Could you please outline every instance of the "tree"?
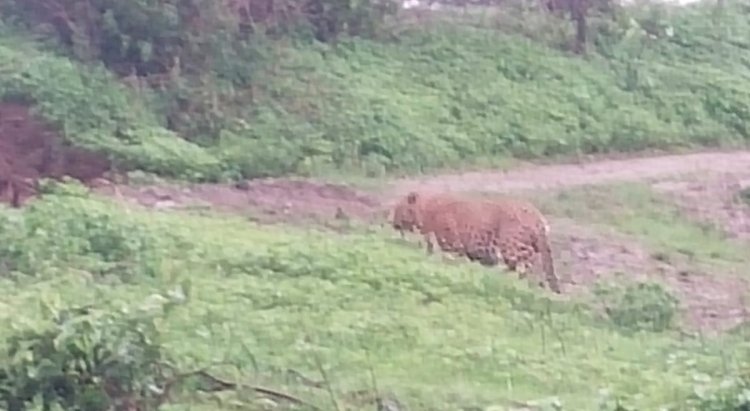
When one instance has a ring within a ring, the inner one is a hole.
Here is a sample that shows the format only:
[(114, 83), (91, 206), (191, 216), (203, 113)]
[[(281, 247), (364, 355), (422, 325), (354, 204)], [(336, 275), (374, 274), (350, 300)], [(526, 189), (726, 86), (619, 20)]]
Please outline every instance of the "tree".
[(576, 31), (574, 43), (572, 48), (575, 53), (580, 54), (585, 53), (588, 34), (587, 17), (589, 9), (591, 5), (589, 0), (546, 0), (546, 7), (549, 11), (555, 14), (562, 15), (567, 11), (570, 15), (570, 19), (575, 25), (575, 31)]

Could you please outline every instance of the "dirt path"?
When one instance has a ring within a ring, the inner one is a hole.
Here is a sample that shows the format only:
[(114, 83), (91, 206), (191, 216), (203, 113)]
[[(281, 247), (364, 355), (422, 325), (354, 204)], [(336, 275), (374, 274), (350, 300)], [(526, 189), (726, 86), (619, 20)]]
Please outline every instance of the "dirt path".
[[(410, 190), (431, 191), (465, 191), (491, 193), (558, 190), (575, 186), (603, 184), (621, 181), (649, 181), (652, 188), (671, 196), (687, 215), (719, 226), (741, 241), (750, 241), (750, 207), (735, 200), (739, 189), (750, 187), (750, 151), (734, 151), (602, 160), (579, 164), (527, 165), (508, 171), (480, 171), (432, 175), (391, 181), (380, 193), (366, 192), (355, 188), (300, 179), (277, 179), (255, 180), (233, 185), (164, 185), (142, 186), (100, 186), (93, 190), (112, 195), (118, 192), (121, 199), (147, 207), (163, 209), (184, 208), (210, 208), (247, 216), (260, 222), (307, 223), (332, 226), (331, 220), (342, 218), (381, 220), (389, 205)], [(688, 303), (687, 318), (698, 327), (726, 328), (741, 321), (745, 312), (741, 298), (749, 292), (742, 275), (716, 275), (713, 268), (697, 270), (689, 265), (667, 264), (657, 261), (637, 241), (590, 230), (585, 221), (570, 221), (551, 219), (556, 260), (564, 277), (571, 279), (563, 286), (567, 294), (588, 290), (593, 282), (620, 270), (633, 276), (646, 273), (669, 284)], [(110, 169), (109, 161), (104, 156), (65, 146), (53, 128), (34, 115), (27, 106), (3, 102), (0, 106), (0, 201), (20, 205), (34, 192), (19, 193), (18, 181), (68, 175), (83, 181), (95, 182)]]
[[(653, 188), (673, 197), (688, 215), (720, 225), (729, 233), (743, 240), (750, 240), (750, 207), (735, 201), (737, 190), (750, 186), (750, 151), (714, 152), (616, 160), (605, 160), (584, 164), (529, 165), (508, 171), (490, 171), (444, 174), (394, 180), (377, 194), (343, 186), (307, 180), (273, 179), (253, 180), (234, 185), (195, 185), (123, 186), (118, 188), (123, 198), (147, 207), (160, 208), (209, 208), (247, 215), (255, 220), (267, 222), (328, 222), (343, 215), (359, 219), (382, 218), (382, 212), (395, 200), (410, 190), (431, 191), (462, 191), (500, 193), (563, 189), (577, 186), (629, 181), (649, 181)], [(715, 273), (712, 267), (695, 267), (689, 262), (662, 262), (636, 239), (618, 234), (593, 230), (584, 222), (551, 217), (556, 264), (565, 282), (563, 287), (566, 294), (586, 293), (600, 279), (623, 273), (630, 279), (654, 278), (669, 286), (685, 305), (683, 320), (693, 328), (708, 332), (728, 329), (748, 319), (744, 299), (750, 292), (744, 273)], [(96, 190), (112, 194), (110, 187)]]
[[(711, 175), (724, 182), (729, 181), (736, 185), (750, 180), (750, 151), (711, 152), (618, 160), (605, 160), (582, 164), (527, 165), (508, 171), (489, 171), (443, 174), (393, 180), (378, 194), (368, 193), (348, 187), (302, 179), (260, 179), (233, 185), (217, 185), (213, 184), (122, 187), (121, 192), (127, 198), (146, 206), (163, 208), (182, 207), (212, 207), (229, 211), (256, 210), (260, 208), (273, 214), (304, 215), (326, 217), (340, 209), (349, 215), (360, 216), (384, 206), (411, 190), (432, 191), (463, 191), (497, 193), (559, 189), (575, 186), (603, 184), (621, 181), (650, 181), (658, 188), (672, 192), (681, 192), (679, 181), (692, 181), (698, 176), (703, 177), (704, 186), (712, 184), (705, 177)], [(691, 184), (690, 189), (696, 191), (695, 186)], [(106, 193), (112, 189), (102, 188)]]
[(400, 195), (412, 189), (431, 190), (503, 192), (537, 190), (609, 183), (619, 181), (651, 181), (679, 175), (704, 172), (719, 173), (739, 173), (750, 174), (750, 151), (738, 151), (734, 152), (709, 152), (616, 160), (606, 160), (582, 164), (530, 165), (503, 172), (489, 171), (437, 175), (397, 180), (392, 185), (393, 195)]

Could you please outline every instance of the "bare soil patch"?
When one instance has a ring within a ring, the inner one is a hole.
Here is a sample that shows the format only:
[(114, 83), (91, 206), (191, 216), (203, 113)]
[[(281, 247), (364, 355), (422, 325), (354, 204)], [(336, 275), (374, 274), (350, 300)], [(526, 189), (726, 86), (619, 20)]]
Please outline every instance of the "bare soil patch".
[[(208, 184), (184, 185), (151, 185), (139, 187), (127, 186), (118, 187), (119, 194), (129, 201), (143, 206), (157, 208), (205, 208), (248, 215), (257, 221), (269, 223), (282, 222), (307, 222), (311, 221), (323, 222), (334, 219), (351, 218), (370, 220), (380, 208), (379, 199), (345, 186), (302, 180), (274, 179), (263, 179), (243, 182), (234, 185)], [(98, 191), (114, 194), (114, 187), (100, 187)]]
[(481, 171), (401, 179), (394, 182), (392, 193), (397, 196), (414, 189), (425, 190), (507, 192), (530, 190), (545, 190), (575, 186), (599, 184), (626, 181), (655, 181), (674, 175), (707, 171), (723, 173), (735, 173), (742, 170), (750, 170), (750, 151), (738, 151), (736, 152), (710, 152), (681, 155), (669, 155), (654, 157), (605, 160), (597, 162), (579, 164), (527, 165), (505, 171)]
[(687, 215), (699, 221), (713, 225), (725, 232), (731, 237), (747, 241), (750, 240), (750, 205), (739, 197), (741, 191), (750, 187), (750, 167), (733, 173), (706, 172), (678, 177), (659, 182), (653, 185), (654, 189), (664, 193), (673, 198), (678, 207)]
[(67, 146), (52, 127), (31, 114), (28, 106), (15, 103), (0, 103), (0, 201), (19, 206), (35, 195), (34, 185), (41, 178), (53, 178), (58, 179), (64, 176), (70, 176), (87, 184), (100, 177), (111, 168), (107, 158), (83, 149)]
[(668, 261), (659, 258), (633, 239), (621, 234), (595, 231), (568, 219), (552, 219), (552, 243), (555, 254), (556, 268), (563, 281), (563, 289), (566, 294), (587, 294), (597, 282), (610, 280), (625, 281), (658, 281), (671, 290), (682, 304), (682, 321), (687, 329), (709, 333), (728, 330), (750, 319), (746, 300), (750, 286), (741, 272), (711, 272), (712, 267), (702, 267), (684, 258), (680, 260), (672, 258)]

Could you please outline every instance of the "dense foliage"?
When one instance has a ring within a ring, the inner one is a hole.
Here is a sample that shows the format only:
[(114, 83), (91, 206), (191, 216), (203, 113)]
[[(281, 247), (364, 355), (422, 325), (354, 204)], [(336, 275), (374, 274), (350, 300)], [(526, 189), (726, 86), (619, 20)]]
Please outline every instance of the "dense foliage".
[(73, 309), (62, 309), (51, 304), (44, 305), (48, 315), (46, 321), (34, 324), (14, 324), (19, 331), (7, 339), (7, 351), (0, 356), (0, 402), (7, 411), (24, 411), (41, 404), (43, 410), (56, 409), (91, 411), (118, 410), (135, 410), (150, 411), (157, 410), (164, 402), (170, 379), (174, 373), (164, 355), (157, 323), (165, 318), (165, 312), (180, 300), (167, 295), (154, 294), (143, 306), (103, 310), (99, 307), (77, 307)]
[(8, 34), (0, 37), (0, 93), (6, 101), (32, 102), (42, 115), (60, 127), (67, 138), (77, 145), (108, 153), (124, 167), (142, 169), (170, 176), (200, 179), (218, 177), (221, 169), (217, 158), (196, 145), (181, 139), (175, 134), (162, 126), (146, 104), (124, 86), (116, 83), (110, 74), (98, 67), (84, 67), (65, 58), (38, 51), (33, 45), (18, 36)]
[[(491, 162), (506, 156), (530, 157), (687, 146), (745, 143), (750, 133), (746, 128), (750, 91), (746, 87), (750, 10), (739, 2), (727, 2), (722, 10), (706, 3), (683, 8), (656, 6), (617, 9), (590, 15), (589, 54), (583, 58), (561, 50), (572, 29), (569, 22), (510, 4), (499, 12), (437, 12), (417, 20), (405, 12), (385, 21), (391, 9), (364, 2), (323, 3), (319, 8), (338, 15), (323, 24), (314, 12), (282, 13), (283, 6), (248, 21), (243, 2), (228, 4), (204, 0), (177, 2), (61, 1), (57, 2), (2, 0), (5, 22), (63, 45), (58, 50), (83, 63), (99, 61), (115, 75), (41, 51), (42, 46), (5, 34), (0, 92), (7, 97), (32, 99), (43, 114), (63, 125), (67, 138), (106, 149), (133, 166), (184, 177), (258, 176), (346, 169), (378, 174), (395, 170), (417, 170), (467, 163)], [(337, 32), (334, 40), (317, 32), (326, 27)], [(67, 20), (63, 26), (53, 24), (64, 9)], [(132, 86), (130, 91), (115, 83), (116, 75)], [(95, 11), (80, 8), (80, 4), (96, 5)]]

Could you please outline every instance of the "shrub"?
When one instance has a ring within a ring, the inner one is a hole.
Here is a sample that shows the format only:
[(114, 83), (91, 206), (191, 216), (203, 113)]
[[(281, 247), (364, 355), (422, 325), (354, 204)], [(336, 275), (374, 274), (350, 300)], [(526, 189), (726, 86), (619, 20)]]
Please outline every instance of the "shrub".
[(607, 288), (601, 287), (596, 290), (596, 294), (604, 301), (607, 317), (619, 328), (632, 331), (642, 330), (659, 332), (668, 329), (672, 324), (678, 310), (678, 300), (661, 285), (656, 283), (637, 283), (628, 285), (623, 288)]
[(151, 82), (155, 89), (135, 99), (100, 69), (83, 69), (67, 60), (9, 43), (0, 52), (3, 63), (0, 91), (32, 98), (45, 116), (62, 125), (70, 141), (99, 148), (118, 157), (126, 165), (173, 176), (207, 180), (239, 175), (250, 177), (328, 171), (332, 168), (381, 174), (385, 171), (419, 171), (468, 163), (487, 164), (500, 157), (537, 157), (702, 145), (734, 145), (747, 143), (750, 90), (745, 79), (750, 21), (746, 8), (740, 1), (728, 1), (722, 17), (712, 7), (699, 4), (690, 7), (642, 6), (618, 8), (614, 15), (591, 15), (593, 52), (585, 59), (560, 51), (560, 39), (566, 37), (561, 20), (521, 7), (501, 9), (500, 16), (437, 12), (439, 18), (411, 26), (398, 21), (399, 31), (387, 38), (371, 35), (393, 6), (389, 1), (300, 0), (273, 9), (265, 2), (194, 0), (175, 2), (97, 0), (98, 13), (86, 14), (91, 1), (69, 0), (55, 2), (68, 13), (66, 24), (54, 26), (56, 16), (39, 1), (0, 0), (0, 14), (37, 30), (48, 29), (47, 37), (62, 39), (67, 51), (89, 62), (96, 61), (119, 74), (136, 72), (139, 85)]
[(157, 322), (182, 300), (174, 294), (152, 296), (147, 303), (117, 310), (103, 308), (104, 305), (61, 309), (47, 305), (48, 318), (32, 325), (14, 324), (15, 332), (7, 338), (4, 351), (0, 356), (0, 399), (8, 411), (21, 411), (38, 408), (31, 406), (39, 405), (46, 410), (56, 405), (65, 409), (92, 411), (109, 409), (154, 411), (162, 404), (171, 378), (171, 369), (162, 347)]
[(741, 375), (730, 378), (726, 378), (718, 387), (713, 387), (709, 389), (696, 389), (693, 395), (690, 396), (681, 409), (686, 409), (700, 411), (746, 411), (750, 409), (750, 376), (746, 375)]
[[(750, 91), (742, 80), (746, 45), (715, 38), (707, 9), (681, 9), (657, 18), (636, 8), (627, 8), (611, 33), (601, 33), (597, 39), (607, 43), (586, 59), (575, 58), (548, 45), (477, 23), (474, 27), (450, 14), (444, 20), (405, 28), (393, 42), (353, 39), (342, 40), (336, 45), (274, 44), (273, 59), (255, 73), (253, 103), (237, 113), (248, 126), (232, 131), (231, 138), (222, 139), (222, 152), (271, 152), (285, 160), (282, 167), (268, 168), (260, 161), (249, 160), (240, 168), (249, 175), (268, 173), (297, 173), (311, 169), (310, 164), (361, 170), (374, 164), (388, 170), (418, 171), (511, 156), (527, 158), (585, 153), (620, 152), (680, 146), (738, 144), (748, 140), (743, 124)], [(725, 21), (744, 34), (748, 16), (740, 13), (736, 19)], [(240, 153), (227, 159), (234, 165)], [(659, 32), (654, 38), (646, 29)]]
[(221, 173), (221, 166), (218, 160), (203, 149), (180, 138), (160, 125), (158, 117), (141, 101), (123, 86), (116, 83), (110, 74), (99, 68), (81, 66), (61, 57), (41, 53), (32, 48), (6, 46), (0, 42), (0, 59), (2, 66), (0, 77), (0, 101), (15, 100), (31, 103), (40, 114), (61, 129), (65, 138), (72, 144), (109, 154), (124, 168), (139, 168), (164, 175), (200, 179), (216, 179)]
[(267, 2), (198, 0), (164, 1), (133, 0), (126, 2), (115, 0), (98, 0), (94, 3), (80, 0), (61, 0), (51, 7), (46, 0), (0, 0), (0, 13), (6, 20), (11, 19), (49, 39), (58, 41), (73, 55), (82, 61), (102, 61), (108, 68), (123, 75), (132, 73), (140, 76), (171, 73), (177, 70), (185, 74), (199, 74), (221, 61), (223, 56), (237, 50), (251, 35), (288, 31), (309, 27), (319, 41), (335, 40), (339, 35), (372, 36), (387, 15), (393, 14), (397, 9), (395, 1), (311, 0), (297, 0), (282, 6)]
[(161, 1), (157, 2), (142, 0), (123, 2), (115, 0), (99, 0), (94, 3), (77, 0), (65, 0), (56, 2), (54, 8), (42, 0), (2, 0), (0, 4), (0, 11), (6, 19), (13, 19), (19, 24), (35, 31), (45, 39), (60, 42), (74, 57), (87, 62), (100, 61), (108, 68), (122, 75), (133, 73), (138, 75), (165, 74), (185, 63), (184, 69), (189, 71), (202, 70), (211, 55), (210, 51), (225, 43), (238, 28), (238, 21), (227, 2), (203, 0), (173, 1)]
[(174, 247), (174, 238), (122, 213), (116, 206), (87, 199), (84, 195), (71, 190), (69, 185), (62, 185), (68, 193), (49, 194), (31, 204), (21, 217), (8, 210), (0, 215), (8, 222), (0, 230), (0, 253), (6, 273), (14, 271), (31, 275), (41, 275), (60, 267), (71, 267), (85, 270), (101, 275), (115, 275), (124, 279), (136, 276), (154, 276), (159, 272), (163, 260)]

